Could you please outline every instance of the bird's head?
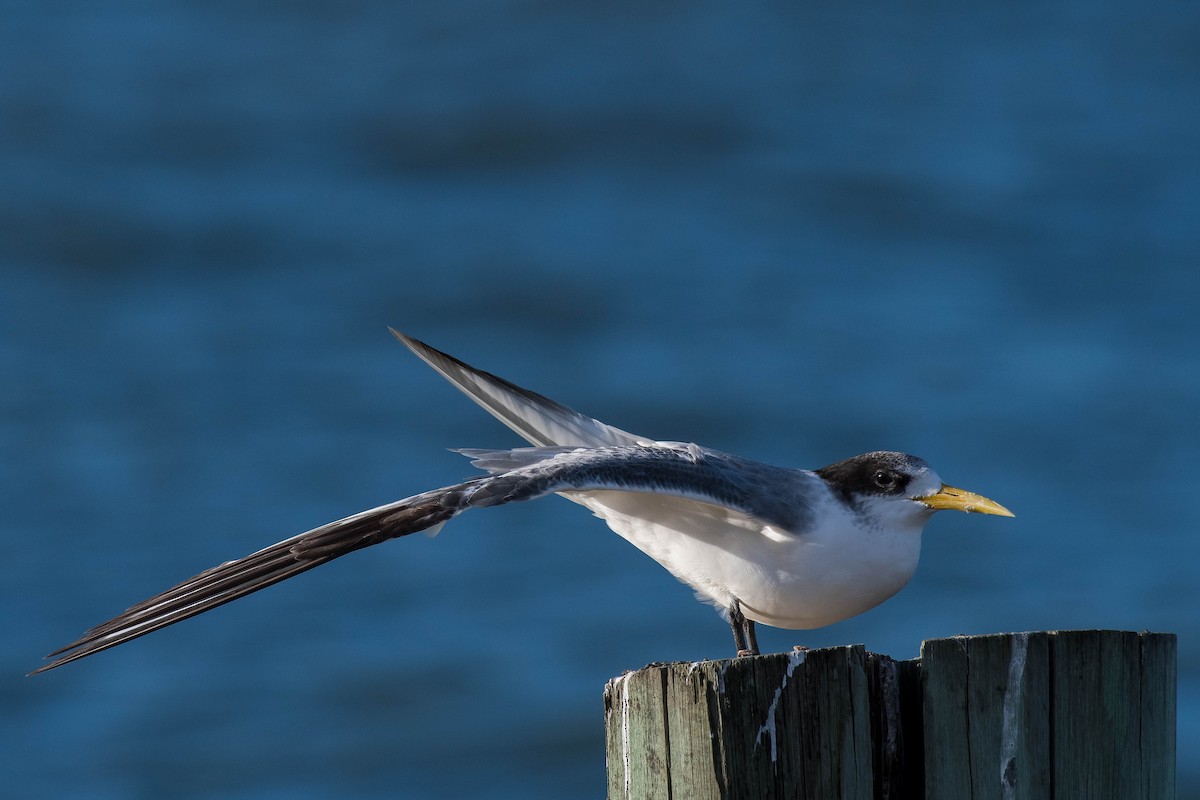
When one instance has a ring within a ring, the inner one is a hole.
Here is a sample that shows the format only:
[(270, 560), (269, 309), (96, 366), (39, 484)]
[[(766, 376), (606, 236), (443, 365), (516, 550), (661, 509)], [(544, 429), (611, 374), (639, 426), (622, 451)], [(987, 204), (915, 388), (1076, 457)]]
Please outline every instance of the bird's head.
[(935, 511), (945, 509), (1012, 517), (1012, 512), (986, 497), (945, 484), (924, 459), (898, 452), (878, 451), (860, 455), (824, 467), (816, 471), (832, 490), (853, 506), (870, 506), (874, 515), (908, 519), (921, 524)]

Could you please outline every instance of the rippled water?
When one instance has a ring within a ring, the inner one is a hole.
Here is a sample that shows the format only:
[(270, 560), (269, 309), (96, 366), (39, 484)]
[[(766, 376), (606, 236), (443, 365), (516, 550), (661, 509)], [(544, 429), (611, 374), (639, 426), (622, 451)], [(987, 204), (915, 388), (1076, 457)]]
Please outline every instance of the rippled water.
[(572, 504), (550, 501), (466, 515), (435, 540), (409, 539), (355, 555), (242, 602), (44, 677), (21, 679), (41, 654), (115, 612), (205, 567), (362, 508), (465, 477), (470, 466), (444, 448), (518, 443), (389, 338), (386, 324), (626, 429), (804, 467), (883, 447), (927, 457), (946, 480), (992, 496), (1018, 512), (1015, 521), (942, 514), (928, 527), (922, 566), (910, 587), (875, 611), (819, 632), (762, 631), (764, 648), (855, 643), (904, 658), (924, 639), (961, 633), (1087, 627), (1166, 630), (1180, 633), (1180, 796), (1200, 797), (1200, 648), (1197, 644), (1200, 546), (1193, 508), (1199, 396), (1197, 9), (1113, 3), (928, 12), (628, 4), (595, 8), (497, 2), (447, 5), (367, 3), (245, 7), (237, 4), (24, 4), (0, 28), (0, 367), (0, 491), (7, 642), (2, 679), (5, 790), (22, 797), (583, 797), (603, 792), (602, 682), (651, 661), (729, 656), (728, 628), (662, 570)]

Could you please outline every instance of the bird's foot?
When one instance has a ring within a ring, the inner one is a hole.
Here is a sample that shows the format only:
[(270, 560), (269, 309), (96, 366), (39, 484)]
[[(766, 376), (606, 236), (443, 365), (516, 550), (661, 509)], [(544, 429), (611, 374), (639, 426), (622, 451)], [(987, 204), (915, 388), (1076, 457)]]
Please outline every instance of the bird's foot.
[(793, 651), (802, 652), (807, 652), (811, 649), (809, 647), (802, 645), (793, 645)]
[(757, 651), (748, 649), (738, 649), (737, 653), (737, 657), (756, 656), (760, 654)]

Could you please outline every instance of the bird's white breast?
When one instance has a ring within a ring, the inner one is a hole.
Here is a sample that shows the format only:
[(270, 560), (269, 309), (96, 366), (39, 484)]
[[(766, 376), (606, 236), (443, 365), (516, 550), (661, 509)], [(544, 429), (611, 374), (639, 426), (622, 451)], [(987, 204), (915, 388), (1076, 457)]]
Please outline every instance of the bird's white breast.
[(618, 533), (716, 605), (726, 609), (736, 597), (746, 618), (776, 627), (798, 629), (822, 627), (869, 610), (898, 592), (910, 580), (918, 564), (921, 532), (927, 516), (919, 515), (907, 525), (864, 525), (861, 518), (831, 496), (823, 498), (817, 516), (822, 522), (812, 530), (799, 532), (781, 530), (730, 509), (689, 499), (653, 494), (606, 490), (564, 493), (570, 499), (586, 506)]

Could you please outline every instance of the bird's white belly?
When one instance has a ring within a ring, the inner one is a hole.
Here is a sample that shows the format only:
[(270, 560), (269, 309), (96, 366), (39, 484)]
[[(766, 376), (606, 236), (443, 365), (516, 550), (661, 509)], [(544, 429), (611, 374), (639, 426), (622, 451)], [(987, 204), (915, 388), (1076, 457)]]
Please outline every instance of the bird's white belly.
[(715, 604), (726, 609), (736, 597), (746, 618), (776, 627), (794, 629), (817, 628), (843, 620), (869, 610), (898, 592), (914, 574), (919, 557), (920, 530), (880, 531), (855, 527), (849, 514), (835, 516), (836, 525), (824, 527), (821, 532), (797, 535), (764, 527), (763, 523), (730, 509), (683, 498), (618, 491), (598, 491), (563, 495), (584, 505), (606, 521), (612, 529)]

